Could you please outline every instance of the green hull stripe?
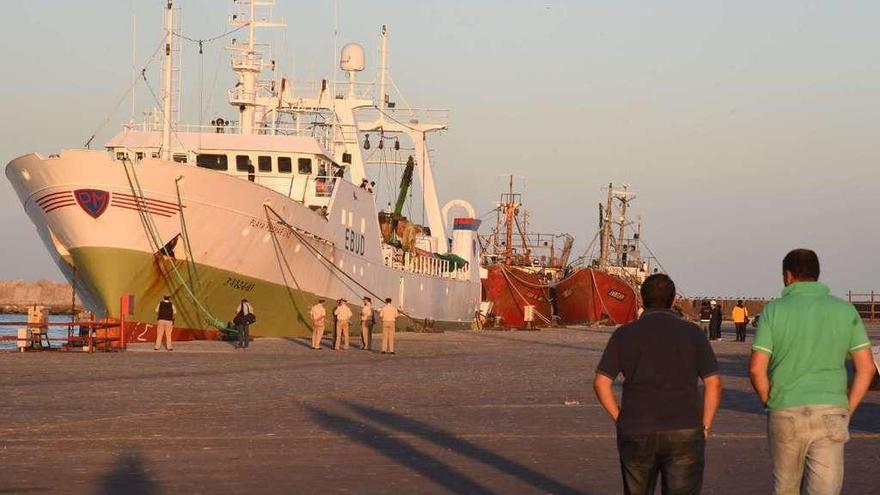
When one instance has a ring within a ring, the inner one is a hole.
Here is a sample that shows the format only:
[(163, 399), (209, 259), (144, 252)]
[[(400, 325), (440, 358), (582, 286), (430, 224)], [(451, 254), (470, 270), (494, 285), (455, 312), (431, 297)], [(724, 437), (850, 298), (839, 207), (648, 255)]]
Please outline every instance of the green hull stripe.
[[(210, 324), (199, 311), (173, 274), (163, 279), (161, 272), (170, 273), (173, 262), (201, 303), (220, 321), (231, 321), (242, 298), (247, 298), (253, 306), (258, 321), (251, 327), (251, 335), (269, 337), (304, 337), (312, 334), (307, 310), (319, 299), (317, 295), (201, 264), (195, 264), (195, 273), (191, 273), (185, 261), (168, 258), (158, 261), (151, 255), (138, 251), (119, 248), (95, 247), (83, 247), (69, 250), (77, 272), (77, 288), (88, 292), (106, 308), (108, 316), (119, 317), (120, 297), (125, 294), (135, 294), (134, 315), (126, 318), (141, 322), (154, 322), (156, 318), (155, 309), (164, 294), (170, 295), (176, 307), (175, 327), (210, 330)], [(470, 322), (445, 322), (437, 321), (433, 327), (439, 330), (470, 328)], [(402, 318), (397, 321), (399, 330), (413, 330), (413, 323), (407, 319)], [(326, 301), (325, 305), (328, 315), (332, 314), (334, 301)], [(354, 314), (359, 316), (360, 306), (350, 305)]]

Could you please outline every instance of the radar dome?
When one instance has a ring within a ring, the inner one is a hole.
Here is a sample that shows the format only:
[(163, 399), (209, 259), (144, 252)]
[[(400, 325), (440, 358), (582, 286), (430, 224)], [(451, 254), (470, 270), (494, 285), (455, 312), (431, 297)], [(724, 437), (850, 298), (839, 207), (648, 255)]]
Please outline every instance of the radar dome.
[(340, 59), (340, 69), (347, 72), (363, 71), (365, 66), (365, 57), (363, 47), (356, 43), (348, 43), (342, 49)]

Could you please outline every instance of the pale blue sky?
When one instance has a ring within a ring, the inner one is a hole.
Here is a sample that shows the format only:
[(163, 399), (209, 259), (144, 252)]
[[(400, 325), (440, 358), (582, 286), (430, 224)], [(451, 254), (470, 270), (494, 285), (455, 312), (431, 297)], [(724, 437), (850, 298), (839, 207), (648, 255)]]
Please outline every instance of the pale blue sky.
[[(367, 47), (369, 75), (374, 68), (378, 26), (386, 22), (392, 30), (391, 60), (394, 79), (414, 105), (451, 108), (451, 130), (433, 141), (440, 199), (466, 198), (481, 212), (491, 209), (507, 172), (522, 177), (533, 224), (544, 231), (568, 231), (577, 237), (580, 250), (592, 236), (603, 183), (626, 182), (640, 194), (635, 207), (644, 220), (643, 236), (685, 293), (716, 295), (775, 295), (780, 287), (780, 259), (790, 247), (812, 247), (820, 253), (824, 279), (835, 291), (880, 289), (878, 172), (880, 116), (880, 2), (710, 1), (633, 2), (472, 0), (368, 1), (339, 0), (340, 43), (357, 40)], [(162, 0), (67, 1), (3, 0), (0, 19), (4, 119), (0, 120), (0, 162), (31, 151), (51, 152), (81, 145), (126, 89), (130, 76), (132, 10), (137, 14), (139, 60), (160, 41)], [(326, 76), (332, 49), (332, 1), (280, 1), (276, 12), (289, 23), (275, 54), (283, 68), (302, 78)], [(5, 179), (0, 182), (0, 216), (6, 231), (0, 278), (60, 278)], [(183, 31), (201, 39), (224, 31), (231, 0), (177, 0), (183, 9)], [(216, 94), (209, 114), (235, 115), (222, 96), (232, 77), (218, 43), (205, 48), (203, 77), (205, 94)], [(184, 46), (184, 121), (197, 119), (200, 65), (194, 46)], [(126, 102), (95, 142), (101, 144), (129, 116)], [(147, 109), (149, 95), (141, 88), (137, 91), (138, 110)]]

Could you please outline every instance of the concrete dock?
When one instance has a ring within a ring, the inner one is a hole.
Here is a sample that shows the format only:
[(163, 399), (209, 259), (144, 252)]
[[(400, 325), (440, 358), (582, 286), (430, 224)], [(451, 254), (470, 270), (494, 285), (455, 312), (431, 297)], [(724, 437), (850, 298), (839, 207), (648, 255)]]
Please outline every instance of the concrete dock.
[[(594, 398), (591, 387), (594, 369), (610, 331), (550, 329), (530, 332), (452, 332), (441, 334), (398, 334), (397, 356), (361, 351), (310, 351), (306, 339), (257, 339), (246, 352), (219, 342), (181, 342), (173, 352), (153, 352), (151, 344), (136, 344), (126, 353), (0, 353), (0, 493), (384, 493), (527, 494), (550, 493), (614, 494), (622, 492), (612, 424)], [(732, 328), (724, 327), (726, 341), (713, 344), (723, 372), (724, 398), (708, 448), (704, 494), (769, 493), (770, 471), (763, 410), (751, 390), (747, 375), (748, 344), (732, 342)], [(875, 494), (880, 481), (880, 391), (871, 391), (852, 421), (846, 460), (845, 494)], [(880, 326), (870, 327), (875, 344), (880, 343)]]

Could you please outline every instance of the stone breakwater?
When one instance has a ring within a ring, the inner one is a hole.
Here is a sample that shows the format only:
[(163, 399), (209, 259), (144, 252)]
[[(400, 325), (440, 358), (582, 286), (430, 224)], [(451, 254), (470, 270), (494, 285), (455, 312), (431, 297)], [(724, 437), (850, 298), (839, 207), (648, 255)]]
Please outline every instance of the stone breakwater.
[[(69, 313), (71, 308), (72, 290), (70, 284), (43, 280), (32, 282), (19, 280), (0, 281), (0, 313), (26, 313), (29, 306), (36, 305), (41, 305), (49, 308), (51, 313)], [(81, 303), (77, 297), (76, 306), (77, 311), (82, 308)]]

